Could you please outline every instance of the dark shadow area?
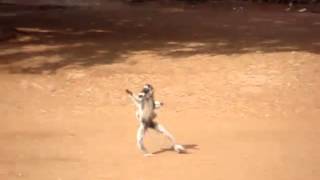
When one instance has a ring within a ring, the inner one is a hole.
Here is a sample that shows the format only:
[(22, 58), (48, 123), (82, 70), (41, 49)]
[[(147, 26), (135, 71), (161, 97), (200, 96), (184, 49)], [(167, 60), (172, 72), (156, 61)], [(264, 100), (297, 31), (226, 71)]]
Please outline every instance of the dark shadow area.
[[(183, 144), (185, 145), (181, 145), (184, 147), (186, 151), (180, 154), (190, 154), (190, 151), (187, 150), (197, 150), (199, 149), (197, 144)], [(162, 148), (161, 150), (151, 153), (154, 154), (159, 154), (167, 152), (174, 151), (174, 149), (172, 148)]]
[(86, 67), (104, 64), (125, 63), (127, 57), (133, 53), (148, 52), (171, 58), (186, 57), (197, 55), (233, 55), (247, 53), (299, 52), (320, 53), (320, 15), (311, 13), (289, 13), (284, 11), (285, 6), (245, 6), (239, 11), (232, 10), (232, 6), (225, 5), (221, 6), (212, 4), (208, 5), (191, 6), (184, 4), (178, 4), (174, 6), (152, 5), (128, 6), (104, 9), (72, 8), (49, 7), (41, 8), (15, 7), (0, 4), (0, 37), (2, 28), (7, 30), (1, 34), (7, 33), (8, 29), (13, 31), (14, 35), (10, 35), (11, 38), (0, 41), (0, 71), (5, 71), (11, 73), (25, 73), (30, 74), (55, 73), (61, 68)]

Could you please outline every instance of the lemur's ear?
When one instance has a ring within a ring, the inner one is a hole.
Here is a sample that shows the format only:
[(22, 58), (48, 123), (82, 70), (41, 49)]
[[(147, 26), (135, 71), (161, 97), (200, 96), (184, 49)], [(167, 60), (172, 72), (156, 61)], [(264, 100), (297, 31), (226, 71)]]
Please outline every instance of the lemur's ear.
[(144, 85), (145, 88), (153, 89), (153, 86), (152, 85), (147, 83), (147, 84)]

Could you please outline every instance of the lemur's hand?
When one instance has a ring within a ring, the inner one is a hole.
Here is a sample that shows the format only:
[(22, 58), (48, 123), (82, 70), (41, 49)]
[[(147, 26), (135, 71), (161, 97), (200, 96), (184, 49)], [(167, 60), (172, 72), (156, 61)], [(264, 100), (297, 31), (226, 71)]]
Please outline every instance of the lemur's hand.
[(133, 95), (133, 93), (129, 90), (127, 89), (125, 90), (128, 95)]

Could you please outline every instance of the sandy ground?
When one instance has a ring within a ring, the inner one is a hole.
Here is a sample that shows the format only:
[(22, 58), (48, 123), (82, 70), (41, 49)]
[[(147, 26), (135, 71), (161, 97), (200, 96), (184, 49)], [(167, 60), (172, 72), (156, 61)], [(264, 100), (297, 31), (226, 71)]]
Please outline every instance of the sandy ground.
[[(285, 12), (283, 6), (269, 6), (259, 7), (247, 6), (242, 10), (233, 11), (231, 6), (201, 5), (170, 5), (148, 4), (141, 5), (94, 9), (62, 8), (24, 8), (1, 6), (0, 21), (1, 27), (16, 29), (17, 37), (0, 41), (0, 122), (0, 180), (102, 180), (106, 179), (125, 180), (204, 179), (227, 180), (318, 180), (320, 176), (320, 119), (320, 14)], [(136, 149), (135, 136), (138, 124), (134, 115), (134, 108), (124, 92), (127, 87), (137, 92), (146, 81), (156, 87), (156, 98), (164, 102), (165, 106), (159, 110), (158, 121), (164, 124), (187, 149), (188, 154), (177, 154), (169, 149), (169, 142), (163, 137), (151, 131), (146, 136), (146, 147), (156, 155), (147, 159)]]

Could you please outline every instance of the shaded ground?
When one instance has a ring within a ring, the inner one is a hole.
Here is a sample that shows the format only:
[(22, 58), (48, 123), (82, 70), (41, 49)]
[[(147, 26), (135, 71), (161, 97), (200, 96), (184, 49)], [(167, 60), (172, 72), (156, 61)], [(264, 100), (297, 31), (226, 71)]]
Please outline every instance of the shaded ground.
[[(320, 178), (319, 134), (320, 97), (319, 93), (320, 83), (320, 15), (311, 13), (287, 13), (282, 6), (269, 6), (259, 7), (247, 6), (242, 10), (234, 10), (229, 6), (199, 5), (195, 6), (179, 4), (169, 6), (149, 3), (145, 5), (108, 7), (104, 9), (48, 8), (0, 7), (0, 27), (14, 34), (0, 42), (0, 113), (1, 117), (0, 146), (0, 179), (60, 180), (99, 179), (195, 179), (202, 177), (209, 179), (235, 179), (255, 180), (280, 179), (295, 180), (302, 179), (315, 180)], [(188, 154), (178, 155), (168, 149), (168, 142), (162, 137), (152, 132), (147, 136), (146, 145), (157, 156), (145, 159), (138, 151), (135, 145), (135, 132), (137, 127), (132, 106), (124, 93), (125, 87), (136, 91), (146, 82), (153, 83), (157, 90), (156, 96), (166, 104), (159, 113), (159, 119), (188, 149)]]

